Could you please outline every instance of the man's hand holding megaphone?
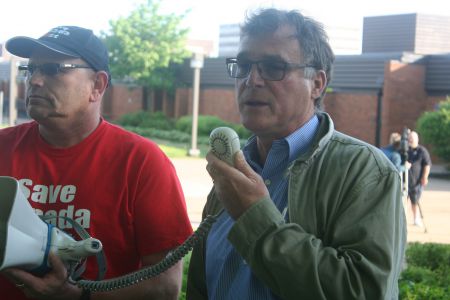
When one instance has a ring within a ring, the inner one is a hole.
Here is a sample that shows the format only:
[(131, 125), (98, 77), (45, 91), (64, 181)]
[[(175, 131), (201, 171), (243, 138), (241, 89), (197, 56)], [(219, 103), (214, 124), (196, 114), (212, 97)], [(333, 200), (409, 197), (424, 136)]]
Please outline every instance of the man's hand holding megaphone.
[(16, 284), (18, 288), (22, 289), (26, 296), (35, 299), (43, 299), (47, 300), (56, 299), (49, 296), (52, 295), (59, 295), (57, 299), (69, 299), (65, 296), (77, 294), (81, 297), (82, 290), (68, 281), (68, 271), (63, 261), (54, 253), (50, 252), (48, 256), (48, 261), (51, 268), (49, 272), (42, 276), (37, 276), (27, 271), (17, 268), (10, 268), (2, 270), (2, 274)]
[[(37, 216), (22, 193), (17, 180), (11, 177), (0, 176), (0, 273), (6, 277), (25, 293), (29, 297), (37, 299), (69, 299), (67, 295), (82, 295), (82, 289), (73, 284), (70, 280), (78, 278), (84, 270), (83, 262), (86, 257), (93, 255), (97, 256), (99, 268), (98, 279), (102, 279), (106, 270), (101, 242), (93, 238), (77, 223), (71, 219), (65, 218), (73, 227), (82, 239), (78, 241), (60, 229), (46, 222)], [(49, 296), (58, 294), (57, 298)]]

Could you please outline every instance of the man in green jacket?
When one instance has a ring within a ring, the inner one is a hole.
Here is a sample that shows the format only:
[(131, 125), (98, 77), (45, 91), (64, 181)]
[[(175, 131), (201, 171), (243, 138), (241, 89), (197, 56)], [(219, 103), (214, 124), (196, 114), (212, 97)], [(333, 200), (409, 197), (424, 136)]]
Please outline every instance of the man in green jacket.
[(320, 110), (326, 87), (329, 82), (334, 56), (321, 25), (295, 11), (282, 11), (274, 9), (264, 9), (249, 17), (241, 30), (241, 37), (237, 58), (227, 58), (228, 75), (236, 79), (236, 97), (243, 125), (254, 133), (242, 150), (234, 156), (234, 168), (209, 152), (207, 169), (214, 182), (214, 187), (209, 196), (203, 216), (221, 213), (205, 240), (193, 250), (189, 269), (187, 299), (398, 299), (397, 282), (401, 269), (406, 239), (405, 219), (401, 199), (400, 177), (397, 171), (382, 153), (373, 146), (335, 131), (331, 118)]

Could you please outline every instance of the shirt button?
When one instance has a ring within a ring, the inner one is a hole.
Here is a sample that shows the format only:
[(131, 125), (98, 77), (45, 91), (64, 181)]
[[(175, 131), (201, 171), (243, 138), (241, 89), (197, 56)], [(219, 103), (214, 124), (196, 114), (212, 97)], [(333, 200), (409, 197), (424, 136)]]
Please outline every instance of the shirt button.
[(271, 184), (271, 181), (268, 179), (265, 180), (265, 185), (268, 186)]

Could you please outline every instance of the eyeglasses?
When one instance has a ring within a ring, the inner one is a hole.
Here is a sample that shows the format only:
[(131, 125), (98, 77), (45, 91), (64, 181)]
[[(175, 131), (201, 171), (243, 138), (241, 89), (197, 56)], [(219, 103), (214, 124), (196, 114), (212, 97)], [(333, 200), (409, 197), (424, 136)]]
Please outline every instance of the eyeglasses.
[(236, 58), (227, 58), (226, 60), (227, 70), (230, 77), (235, 78), (245, 78), (249, 75), (253, 65), (256, 64), (258, 72), (261, 77), (266, 80), (273, 81), (279, 81), (284, 79), (286, 72), (295, 69), (300, 69), (309, 67), (314, 68), (314, 66), (305, 64), (299, 64), (289, 63), (281, 61), (270, 60), (252, 61), (240, 61)]
[(39, 70), (41, 74), (45, 75), (46, 76), (54, 76), (66, 70), (80, 68), (86, 68), (93, 69), (89, 66), (76, 64), (58, 63), (45, 63), (40, 65), (30, 64), (26, 65), (22, 65), (18, 67), (19, 71), (25, 71), (27, 76), (31, 76), (33, 75), (35, 71)]

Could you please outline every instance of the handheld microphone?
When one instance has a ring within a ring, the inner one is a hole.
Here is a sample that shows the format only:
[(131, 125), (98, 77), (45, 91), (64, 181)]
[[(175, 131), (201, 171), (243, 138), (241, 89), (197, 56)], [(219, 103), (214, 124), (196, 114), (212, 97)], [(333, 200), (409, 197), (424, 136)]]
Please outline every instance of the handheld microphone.
[(211, 151), (220, 159), (232, 166), (234, 165), (234, 156), (240, 149), (240, 143), (239, 138), (236, 132), (232, 129), (228, 127), (218, 127), (211, 132), (210, 137), (210, 143)]

